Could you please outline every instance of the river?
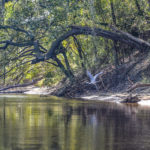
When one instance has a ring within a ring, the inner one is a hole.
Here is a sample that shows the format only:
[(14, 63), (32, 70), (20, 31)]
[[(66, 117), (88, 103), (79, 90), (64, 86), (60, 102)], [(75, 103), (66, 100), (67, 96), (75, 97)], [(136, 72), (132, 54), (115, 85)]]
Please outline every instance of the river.
[(6, 95), (2, 96), (1, 94), (0, 99), (0, 150), (146, 150), (150, 149), (150, 107), (142, 106), (136, 104), (132, 105), (120, 104), (112, 102), (86, 101), (64, 99), (60, 98), (52, 97), (44, 98), (36, 96), (10, 95), (11, 96)]

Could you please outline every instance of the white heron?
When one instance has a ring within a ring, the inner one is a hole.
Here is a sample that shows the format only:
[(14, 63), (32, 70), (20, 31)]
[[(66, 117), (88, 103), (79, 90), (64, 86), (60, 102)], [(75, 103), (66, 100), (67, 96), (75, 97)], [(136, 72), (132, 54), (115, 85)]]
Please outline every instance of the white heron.
[(96, 80), (99, 75), (103, 74), (103, 71), (100, 72), (93, 76), (87, 69), (87, 75), (90, 79), (90, 83), (89, 81), (88, 84), (92, 84), (95, 85), (95, 86), (98, 91), (98, 88), (96, 84), (97, 83)]

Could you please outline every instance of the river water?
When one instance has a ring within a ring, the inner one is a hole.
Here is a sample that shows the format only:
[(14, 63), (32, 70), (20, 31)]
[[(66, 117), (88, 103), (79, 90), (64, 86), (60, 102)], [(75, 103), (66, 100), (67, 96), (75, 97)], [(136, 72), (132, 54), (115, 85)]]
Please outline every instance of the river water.
[(135, 105), (131, 105), (119, 104), (110, 102), (86, 101), (72, 100), (62, 99), (54, 97), (47, 98), (20, 96), (0, 96), (0, 150), (146, 150), (150, 149), (150, 107)]

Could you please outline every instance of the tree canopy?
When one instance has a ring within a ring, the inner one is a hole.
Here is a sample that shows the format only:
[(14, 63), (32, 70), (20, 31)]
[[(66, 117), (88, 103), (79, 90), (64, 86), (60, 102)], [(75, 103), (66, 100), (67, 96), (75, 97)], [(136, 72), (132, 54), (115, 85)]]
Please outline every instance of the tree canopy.
[(0, 10), (1, 14), (0, 21), (0, 70), (1, 84), (11, 84), (24, 83), (30, 80), (38, 78), (42, 76), (44, 77), (42, 84), (53, 84), (59, 81), (65, 76), (71, 79), (76, 76), (76, 72), (83, 72), (87, 69), (97, 66), (102, 67), (108, 64), (112, 64), (116, 67), (123, 63), (125, 59), (131, 55), (136, 51), (138, 51), (142, 53), (150, 50), (150, 0), (135, 0), (131, 1), (127, 0), (108, 0), (110, 1), (102, 0), (44, 0), (46, 1), (38, 0), (2, 0)]

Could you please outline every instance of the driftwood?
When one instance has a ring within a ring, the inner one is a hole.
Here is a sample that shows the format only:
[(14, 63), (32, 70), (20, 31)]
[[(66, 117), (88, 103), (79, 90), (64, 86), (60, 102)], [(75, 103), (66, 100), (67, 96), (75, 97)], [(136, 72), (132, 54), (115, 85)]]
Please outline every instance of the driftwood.
[(23, 84), (14, 85), (10, 86), (0, 89), (0, 92), (3, 91), (14, 88), (23, 87), (25, 87), (36, 84), (36, 83), (42, 79), (44, 77), (39, 77), (41, 78), (36, 79), (31, 82)]
[(150, 84), (146, 84), (138, 83), (139, 84), (135, 84), (126, 91), (129, 92), (130, 92), (137, 88), (143, 87), (147, 87), (150, 86)]
[(132, 96), (132, 94), (129, 95), (123, 100), (119, 102), (124, 103), (136, 103), (140, 101), (141, 100), (137, 97), (139, 96)]

